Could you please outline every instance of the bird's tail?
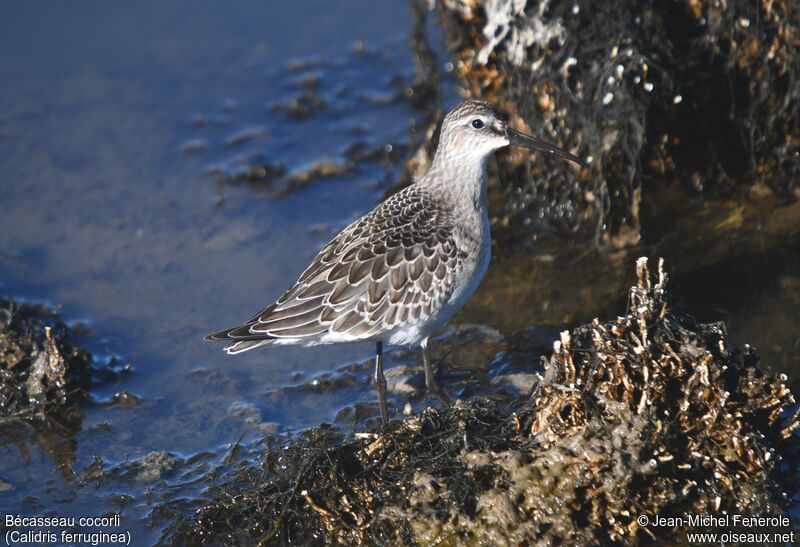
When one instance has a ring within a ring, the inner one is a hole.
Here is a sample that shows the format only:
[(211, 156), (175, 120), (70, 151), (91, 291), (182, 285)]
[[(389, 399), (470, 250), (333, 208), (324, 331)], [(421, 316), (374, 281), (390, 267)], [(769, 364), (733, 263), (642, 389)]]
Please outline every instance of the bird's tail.
[(257, 348), (265, 345), (269, 345), (274, 339), (268, 338), (270, 339), (250, 340), (238, 341), (228, 345), (224, 349), (228, 354), (233, 355)]
[(224, 348), (227, 353), (233, 355), (273, 343), (277, 338), (265, 334), (261, 335), (248, 337), (234, 334), (234, 331), (240, 331), (241, 327), (236, 327), (207, 335), (203, 340), (210, 341), (225, 341), (232, 342)]

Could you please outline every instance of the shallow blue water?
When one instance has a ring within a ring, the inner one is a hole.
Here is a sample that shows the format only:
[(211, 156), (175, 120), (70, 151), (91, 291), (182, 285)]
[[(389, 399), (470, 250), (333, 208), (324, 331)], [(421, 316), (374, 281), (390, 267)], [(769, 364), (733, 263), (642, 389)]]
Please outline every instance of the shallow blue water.
[[(257, 161), (280, 163), (293, 172), (321, 159), (342, 162), (346, 148), (357, 142), (376, 147), (406, 142), (414, 114), (397, 96), (415, 70), (408, 42), (410, 15), (405, 2), (237, 2), (213, 3), (147, 1), (127, 4), (90, 3), (6, 4), (0, 20), (0, 150), (2, 209), (0, 220), (0, 290), (7, 294), (50, 301), (69, 320), (85, 320), (94, 332), (85, 343), (100, 360), (112, 354), (133, 365), (133, 375), (118, 385), (103, 385), (94, 395), (101, 400), (124, 388), (143, 399), (134, 409), (87, 408), (71, 461), (57, 463), (34, 443), (0, 448), (0, 473), (15, 489), (0, 494), (2, 510), (30, 514), (50, 509), (60, 514), (92, 514), (116, 508), (120, 491), (70, 481), (98, 455), (107, 466), (163, 449), (179, 456), (224, 449), (247, 429), (236, 410), (256, 408), (257, 422), (295, 429), (332, 419), (348, 397), (372, 399), (372, 390), (362, 387), (317, 401), (310, 395), (269, 400), (275, 389), (370, 355), (371, 347), (343, 346), (314, 350), (281, 349), (229, 358), (201, 336), (246, 319), (280, 294), (335, 231), (379, 202), (388, 184), (386, 167), (378, 162), (359, 164), (355, 172), (330, 177), (280, 199), (244, 185), (220, 184), (219, 179)], [(317, 79), (315, 91), (327, 103), (309, 119), (294, 120), (280, 108), (304, 91), (300, 81)], [(146, 487), (133, 481), (129, 489), (135, 500), (124, 515), (138, 545), (154, 538), (139, 518), (148, 512), (148, 504), (134, 493)]]

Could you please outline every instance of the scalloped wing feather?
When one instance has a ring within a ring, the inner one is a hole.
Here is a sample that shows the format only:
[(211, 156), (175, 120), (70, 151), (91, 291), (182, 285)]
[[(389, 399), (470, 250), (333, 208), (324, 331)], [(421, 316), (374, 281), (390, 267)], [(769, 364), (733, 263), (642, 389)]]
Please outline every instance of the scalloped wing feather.
[(391, 197), (371, 212), (346, 228), (323, 248), (295, 284), (273, 304), (242, 325), (216, 334), (217, 339), (241, 340), (228, 347), (235, 352), (256, 346), (259, 340), (278, 343), (315, 343), (322, 339), (368, 339), (397, 328), (428, 320), (444, 306), (452, 291), (461, 260), (453, 237), (454, 229), (445, 209), (422, 189), (413, 185)]

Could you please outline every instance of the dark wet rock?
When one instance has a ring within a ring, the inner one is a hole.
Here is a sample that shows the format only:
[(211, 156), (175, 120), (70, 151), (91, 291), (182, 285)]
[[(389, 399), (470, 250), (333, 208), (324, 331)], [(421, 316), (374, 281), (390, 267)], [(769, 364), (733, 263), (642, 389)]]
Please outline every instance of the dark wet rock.
[[(95, 363), (91, 355), (77, 344), (76, 339), (87, 334), (81, 325), (69, 326), (63, 323), (55, 312), (45, 306), (16, 302), (0, 297), (0, 418), (14, 418), (35, 417), (59, 420), (65, 427), (69, 424), (79, 425), (81, 418), (80, 405), (91, 402), (91, 389), (96, 385), (118, 382), (131, 374), (131, 364), (112, 356), (104, 363)], [(122, 390), (106, 403), (117, 404), (123, 399), (130, 401), (133, 396)]]
[[(324, 373), (319, 375), (308, 381), (290, 389), (302, 392), (315, 393), (325, 393), (336, 390), (353, 387), (359, 383), (358, 377), (343, 370), (334, 373)], [(283, 389), (277, 391), (284, 391)]]
[[(443, 0), (439, 5), (455, 69), (468, 95), (493, 101), (509, 114), (512, 125), (564, 146), (589, 162), (590, 168), (583, 170), (548, 157), (531, 162), (528, 154), (515, 151), (499, 156), (501, 195), (497, 197), (504, 221), (528, 236), (554, 230), (622, 245), (635, 243), (640, 235), (642, 199), (660, 183), (673, 181), (689, 191), (713, 195), (736, 188), (746, 191), (755, 185), (786, 199), (795, 199), (800, 170), (800, 119), (796, 105), (800, 97), (800, 57), (797, 53), (800, 13), (791, 1), (673, 2), (487, 2), (476, 0)], [(416, 171), (424, 171), (430, 158), (430, 145), (415, 157)]]
[(386, 144), (372, 146), (362, 141), (358, 141), (349, 146), (344, 152), (344, 156), (350, 161), (355, 163), (366, 162), (388, 162), (399, 161), (407, 155), (408, 151), (407, 146)]
[(238, 421), (247, 426), (254, 429), (261, 434), (269, 434), (276, 433), (280, 429), (279, 425), (274, 423), (264, 422), (260, 409), (255, 404), (244, 401), (236, 401), (229, 406), (228, 411), (228, 416), (234, 420)]
[(376, 414), (379, 410), (377, 403), (356, 403), (340, 410), (336, 415), (334, 421), (338, 424), (353, 426), (370, 421), (374, 421)]
[[(211, 452), (201, 451), (190, 456), (182, 457), (167, 451), (157, 450), (135, 458), (127, 458), (123, 461), (115, 462), (106, 461), (96, 456), (78, 475), (81, 483), (90, 482), (97, 485), (104, 484), (108, 487), (123, 489), (127, 493), (114, 495), (115, 503), (126, 505), (138, 499), (152, 503), (154, 497), (166, 497), (168, 493), (177, 494), (179, 504), (187, 502), (181, 496), (186, 493), (183, 488), (191, 489), (197, 480), (213, 480), (220, 466), (225, 466), (227, 458), (234, 462), (241, 451), (237, 443), (232, 450), (235, 454), (228, 453), (227, 457), (218, 457)], [(211, 465), (214, 460), (218, 465)]]
[(195, 383), (202, 387), (203, 390), (210, 393), (235, 393), (239, 388), (238, 382), (229, 373), (218, 368), (212, 368), (198, 367), (189, 372), (187, 376), (187, 380)]
[(396, 102), (398, 97), (393, 93), (378, 93), (366, 91), (357, 93), (356, 99), (362, 104), (380, 107), (390, 105)]
[(32, 416), (55, 417), (70, 422), (76, 420), (80, 423), (80, 413), (76, 408), (76, 403), (87, 401), (92, 375), (92, 359), (89, 354), (72, 343), (67, 326), (60, 322), (52, 311), (45, 308), (16, 303), (0, 298), (0, 418)]
[(261, 162), (248, 167), (234, 176), (234, 181), (239, 182), (243, 182), (254, 187), (265, 188), (270, 188), (274, 182), (285, 175), (287, 170), (282, 164), (275, 164)]
[(287, 101), (277, 102), (272, 106), (272, 110), (282, 114), (292, 119), (299, 120), (305, 119), (325, 108), (328, 104), (323, 97), (318, 93), (310, 89), (309, 88)]
[[(267, 192), (277, 197), (283, 196), (314, 183), (335, 176), (353, 175), (356, 171), (356, 162), (350, 160), (338, 161), (327, 159), (321, 159), (308, 166), (289, 172), (283, 164), (259, 161), (243, 168), (231, 175), (224, 166), (215, 169), (217, 175), (221, 176), (223, 181), (228, 180), (234, 183), (244, 183), (258, 190)], [(372, 161), (372, 157), (360, 161)]]
[(289, 187), (294, 188), (305, 186), (312, 182), (330, 177), (350, 174), (354, 172), (355, 168), (353, 164), (338, 162), (327, 159), (323, 159), (318, 161), (307, 167), (291, 173), (286, 177), (286, 181)]
[(248, 425), (253, 425), (261, 422), (261, 412), (256, 406), (251, 403), (243, 401), (236, 401), (231, 404), (228, 409), (228, 415), (235, 420), (239, 420)]
[(129, 495), (125, 494), (116, 494), (111, 497), (111, 501), (112, 505), (116, 507), (118, 513), (122, 513), (126, 507), (135, 503), (135, 498)]
[[(764, 371), (754, 353), (730, 345), (723, 324), (703, 324), (670, 308), (661, 264), (653, 280), (642, 258), (624, 315), (610, 321), (595, 320), (558, 336), (534, 394), (503, 403), (476, 396), (443, 410), (429, 409), (417, 416), (393, 420), (384, 430), (353, 434), (326, 425), (312, 429), (265, 451), (259, 465), (243, 464), (206, 492), (202, 506), (169, 525), (161, 541), (183, 544), (218, 542), (276, 544), (301, 543), (418, 544), (475, 542), (481, 544), (574, 544), (639, 543), (654, 539), (673, 540), (679, 529), (641, 525), (637, 515), (681, 516), (688, 514), (784, 515), (798, 488), (798, 415), (784, 376)], [(340, 422), (355, 423), (355, 409), (340, 417)]]
[[(80, 431), (84, 417), (83, 408), (94, 401), (91, 391), (94, 386), (119, 382), (130, 373), (130, 365), (113, 357), (104, 363), (95, 363), (91, 355), (78, 346), (77, 340), (86, 333), (78, 326), (73, 328), (63, 323), (54, 311), (42, 305), (21, 304), (0, 297), (0, 445), (16, 446), (21, 453), (28, 453), (31, 445), (35, 445), (58, 465), (66, 482), (74, 481), (77, 444), (74, 436)], [(114, 402), (100, 401), (104, 404)]]
[(129, 392), (124, 390), (115, 393), (107, 403), (108, 406), (126, 408), (134, 407), (140, 403), (140, 398)]
[(516, 396), (524, 396), (531, 393), (532, 389), (538, 382), (539, 376), (536, 374), (518, 372), (514, 373), (494, 375), (491, 379), (492, 384), (503, 386), (509, 392)]
[(88, 428), (88, 431), (95, 433), (105, 433), (109, 432), (113, 429), (109, 421), (105, 420)]
[(420, 366), (401, 365), (392, 367), (385, 371), (385, 376), (387, 383), (387, 390), (393, 394), (406, 394), (419, 393), (423, 391), (425, 386), (423, 370)]

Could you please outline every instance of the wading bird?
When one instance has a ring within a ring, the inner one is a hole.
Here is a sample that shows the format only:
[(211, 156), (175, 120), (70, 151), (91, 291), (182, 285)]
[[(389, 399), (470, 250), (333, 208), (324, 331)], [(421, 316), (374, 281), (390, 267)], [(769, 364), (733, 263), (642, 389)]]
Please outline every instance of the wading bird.
[(509, 145), (525, 147), (580, 163), (577, 157), (551, 144), (510, 128), (493, 104), (468, 99), (452, 110), (443, 120), (438, 147), (427, 175), (390, 197), (366, 215), (349, 225), (324, 247), (298, 280), (277, 301), (243, 324), (206, 336), (206, 340), (229, 342), (225, 349), (231, 355), (263, 346), (289, 344), (308, 346), (343, 342), (368, 341), (376, 343), (375, 380), (383, 425), (388, 419), (382, 356), (383, 345), (421, 345), (427, 390), (447, 405), (450, 401), (435, 381), (427, 344), (432, 333), (456, 313), (473, 294), (487, 269), (491, 254), (490, 224), (487, 209), (487, 159), (495, 150)]

